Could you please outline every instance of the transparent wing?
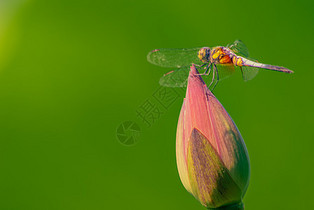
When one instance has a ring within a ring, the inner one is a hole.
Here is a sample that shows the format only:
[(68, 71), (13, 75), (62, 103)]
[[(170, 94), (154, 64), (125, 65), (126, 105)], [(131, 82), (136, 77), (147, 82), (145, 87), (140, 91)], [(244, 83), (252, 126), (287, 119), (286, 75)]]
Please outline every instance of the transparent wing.
[(187, 85), (188, 78), (190, 69), (190, 66), (185, 66), (167, 73), (162, 77), (161, 77), (159, 82), (160, 84), (161, 85), (167, 87), (186, 87)]
[(241, 67), (243, 80), (246, 81), (253, 79), (258, 73), (259, 72), (259, 68), (246, 66), (243, 66)]
[[(191, 66), (185, 66), (169, 72), (162, 77), (161, 77), (159, 82), (161, 86), (172, 87), (186, 87), (187, 85), (189, 75), (190, 67)], [(217, 67), (218, 72), (219, 76), (219, 81), (220, 81), (229, 77), (236, 72), (235, 67), (232, 65), (227, 64), (229, 65), (216, 65)], [(211, 84), (213, 75), (213, 70), (212, 68), (211, 74), (202, 76), (204, 80), (208, 87)], [(204, 67), (202, 68), (197, 68), (200, 74), (204, 73), (205, 71)]]
[(199, 60), (198, 55), (198, 51), (202, 48), (188, 48), (184, 49), (157, 49), (152, 51), (147, 55), (147, 59), (149, 62), (158, 66), (165, 67), (175, 67), (179, 68), (183, 66), (188, 66), (193, 63), (195, 64), (199, 64), (203, 63)]
[(217, 68), (219, 77), (219, 81), (225, 79), (229, 77), (236, 72), (235, 67), (233, 64), (227, 64), (221, 65), (223, 64), (219, 64), (215, 66), (217, 66)]
[(234, 53), (238, 55), (246, 58), (249, 57), (249, 53), (248, 49), (245, 45), (241, 40), (237, 40), (232, 43), (227, 45), (227, 47), (233, 51)]
[(241, 68), (243, 80), (246, 81), (253, 79), (258, 73), (260, 68), (263, 64), (258, 63), (257, 60), (250, 58), (249, 59), (247, 58), (242, 57), (243, 64), (244, 65), (239, 68)]

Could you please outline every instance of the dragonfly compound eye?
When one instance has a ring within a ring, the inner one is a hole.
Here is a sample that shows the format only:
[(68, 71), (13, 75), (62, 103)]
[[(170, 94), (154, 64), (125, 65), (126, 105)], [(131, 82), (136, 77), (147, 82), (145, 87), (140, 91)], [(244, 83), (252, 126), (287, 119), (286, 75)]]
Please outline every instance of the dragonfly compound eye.
[(200, 49), (198, 53), (198, 57), (201, 61), (205, 63), (209, 62), (210, 52), (210, 48), (206, 47), (204, 47)]

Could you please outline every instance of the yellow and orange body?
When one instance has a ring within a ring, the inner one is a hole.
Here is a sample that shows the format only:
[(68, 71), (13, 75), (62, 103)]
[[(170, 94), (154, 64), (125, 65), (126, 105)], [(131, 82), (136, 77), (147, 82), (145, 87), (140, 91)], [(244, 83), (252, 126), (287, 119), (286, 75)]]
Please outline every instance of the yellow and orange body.
[(232, 63), (236, 66), (243, 66), (243, 59), (240, 57), (233, 56), (232, 59)]
[(198, 53), (198, 57), (203, 63), (218, 64), (232, 64), (232, 65), (241, 67), (243, 66), (250, 67), (261, 68), (278, 71), (288, 73), (292, 73), (293, 71), (283, 67), (264, 64), (256, 62), (244, 57), (240, 56), (236, 54), (230, 49), (226, 47), (219, 46), (211, 49), (207, 47), (204, 47), (200, 49)]
[(232, 55), (226, 48), (222, 47), (216, 47), (210, 50), (211, 49), (207, 48), (204, 47), (199, 51), (198, 56), (201, 61), (205, 63), (210, 62), (210, 63), (219, 64), (233, 64), (237, 66), (242, 66), (243, 64), (243, 63), (242, 59)]

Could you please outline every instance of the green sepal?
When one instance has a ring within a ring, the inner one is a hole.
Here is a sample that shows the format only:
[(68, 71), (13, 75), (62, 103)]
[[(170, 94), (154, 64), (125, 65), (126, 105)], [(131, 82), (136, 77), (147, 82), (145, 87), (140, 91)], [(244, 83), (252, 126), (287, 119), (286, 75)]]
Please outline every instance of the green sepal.
[(230, 175), (228, 170), (222, 161), (217, 152), (212, 146), (209, 141), (199, 130), (194, 128), (191, 134), (188, 147), (187, 158), (189, 178), (193, 195), (207, 208), (216, 208), (232, 204), (241, 203), (241, 197), (242, 193), (240, 189), (234, 181)]

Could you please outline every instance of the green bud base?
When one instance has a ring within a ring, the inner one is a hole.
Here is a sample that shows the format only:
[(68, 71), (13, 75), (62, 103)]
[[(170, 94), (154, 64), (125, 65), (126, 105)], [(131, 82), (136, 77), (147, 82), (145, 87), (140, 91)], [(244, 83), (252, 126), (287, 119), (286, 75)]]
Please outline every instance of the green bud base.
[(242, 202), (241, 203), (235, 204), (233, 204), (229, 205), (216, 208), (207, 208), (210, 210), (244, 210), (244, 206)]

